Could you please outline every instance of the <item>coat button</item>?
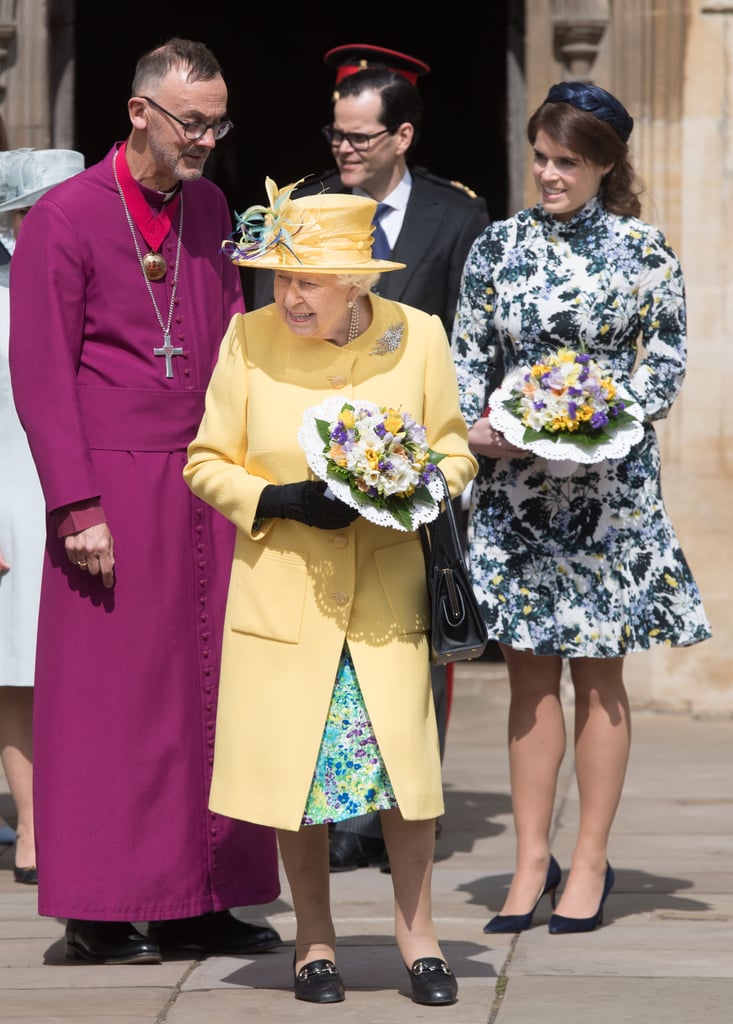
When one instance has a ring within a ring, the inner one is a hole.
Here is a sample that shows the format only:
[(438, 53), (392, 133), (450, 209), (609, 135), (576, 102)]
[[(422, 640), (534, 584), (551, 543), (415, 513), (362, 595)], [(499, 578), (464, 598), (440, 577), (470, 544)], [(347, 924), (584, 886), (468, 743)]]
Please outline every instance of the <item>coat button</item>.
[(338, 375), (330, 378), (330, 382), (333, 387), (339, 389), (343, 388), (346, 384), (346, 378), (342, 376)]
[(345, 548), (348, 544), (348, 537), (343, 534), (336, 534), (333, 538), (333, 544), (335, 548), (341, 549)]
[(340, 606), (344, 606), (348, 603), (349, 599), (347, 594), (343, 592), (336, 592), (333, 596), (335, 603)]

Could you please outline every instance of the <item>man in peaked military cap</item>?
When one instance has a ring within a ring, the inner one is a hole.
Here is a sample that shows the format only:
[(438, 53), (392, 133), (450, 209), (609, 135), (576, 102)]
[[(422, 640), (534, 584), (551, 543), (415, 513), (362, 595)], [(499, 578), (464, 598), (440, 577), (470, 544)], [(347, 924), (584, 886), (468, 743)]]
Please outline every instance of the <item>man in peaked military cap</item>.
[[(416, 80), (431, 70), (425, 62), (393, 50), (367, 44), (347, 44), (327, 51), (323, 61), (335, 71), (332, 123), (322, 128), (337, 168), (309, 179), (296, 190), (296, 196), (328, 190), (368, 196), (378, 202), (373, 255), (406, 264), (405, 269), (382, 275), (374, 290), (382, 295), (439, 316), (450, 338), (464, 260), (473, 241), (490, 222), (485, 201), (463, 185), (437, 176), (422, 167), (410, 165), (410, 159), (419, 138), (424, 104)], [(378, 813), (345, 820), (332, 827), (330, 842), (330, 870), (341, 871), (377, 863), (388, 869)], [(432, 685), (442, 755), (446, 735), (450, 694), (448, 670), (443, 666), (432, 666)], [(257, 271), (255, 282), (255, 306), (272, 301), (272, 273)]]
[[(308, 179), (293, 195), (297, 196), (327, 190), (365, 195), (378, 201), (379, 226), (375, 231), (375, 255), (407, 264), (404, 270), (382, 276), (375, 289), (380, 294), (440, 316), (450, 337), (463, 264), (472, 242), (489, 222), (485, 200), (463, 185), (434, 175), (423, 167), (411, 166), (410, 158), (419, 140), (424, 103), (416, 84), (419, 77), (431, 71), (427, 63), (400, 52), (366, 44), (347, 44), (327, 51), (323, 61), (336, 72), (332, 121), (323, 130), (337, 168)], [(271, 276), (259, 271), (255, 283), (255, 307), (272, 301)]]

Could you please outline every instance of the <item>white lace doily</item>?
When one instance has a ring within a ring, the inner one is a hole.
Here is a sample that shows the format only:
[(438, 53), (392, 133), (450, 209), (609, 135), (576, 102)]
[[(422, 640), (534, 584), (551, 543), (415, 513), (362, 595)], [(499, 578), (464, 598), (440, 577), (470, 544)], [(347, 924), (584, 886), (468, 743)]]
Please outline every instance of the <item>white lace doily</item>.
[[(318, 431), (316, 420), (323, 420), (329, 423), (335, 420), (346, 402), (354, 407), (355, 411), (362, 409), (377, 411), (379, 406), (369, 401), (331, 396), (317, 406), (309, 407), (304, 411), (302, 423), (298, 433), (298, 442), (305, 453), (308, 464), (317, 477), (325, 482), (336, 497), (350, 507), (356, 510), (367, 520), (377, 525), (407, 531), (406, 527), (394, 517), (389, 510), (374, 506), (368, 498), (355, 495), (347, 482), (328, 474), (328, 461), (323, 451), (324, 443)], [(412, 529), (437, 517), (443, 492), (442, 480), (436, 475), (427, 486), (434, 501), (429, 504), (415, 499), (411, 508)]]
[[(608, 459), (618, 459), (623, 457), (643, 438), (642, 410), (625, 389), (617, 385), (617, 394), (626, 401), (625, 411), (635, 419), (613, 428), (613, 437), (594, 444), (580, 444), (568, 439), (567, 435), (557, 440), (543, 439), (524, 441), (525, 427), (517, 417), (504, 407), (503, 402), (512, 398), (512, 387), (517, 375), (510, 375), (491, 393), (489, 403), (491, 407), (489, 421), (492, 427), (499, 431), (515, 446), (527, 450), (552, 462), (571, 461), (576, 463), (591, 464)], [(561, 470), (555, 475), (563, 475)]]

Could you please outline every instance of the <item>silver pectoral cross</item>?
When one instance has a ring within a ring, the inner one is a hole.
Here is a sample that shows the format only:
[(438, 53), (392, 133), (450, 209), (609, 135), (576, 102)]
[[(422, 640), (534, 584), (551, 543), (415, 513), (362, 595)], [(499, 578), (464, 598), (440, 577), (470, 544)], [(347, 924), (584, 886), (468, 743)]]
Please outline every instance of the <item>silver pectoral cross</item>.
[(170, 333), (164, 333), (164, 345), (158, 348), (154, 348), (154, 356), (165, 356), (166, 364), (166, 378), (174, 378), (173, 369), (172, 356), (183, 355), (184, 351), (182, 347), (174, 347), (172, 344)]

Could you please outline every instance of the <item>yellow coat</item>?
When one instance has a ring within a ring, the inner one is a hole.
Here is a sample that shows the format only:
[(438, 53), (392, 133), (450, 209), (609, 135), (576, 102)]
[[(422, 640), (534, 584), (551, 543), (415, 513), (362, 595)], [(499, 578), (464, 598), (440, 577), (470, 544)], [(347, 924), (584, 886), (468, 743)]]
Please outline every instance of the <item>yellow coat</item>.
[[(183, 474), (191, 490), (234, 522), (237, 534), (224, 630), (211, 809), (231, 817), (289, 830), (299, 829), (314, 770), (344, 640), (348, 642), (366, 707), (402, 814), (408, 819), (428, 819), (443, 813), (440, 758), (430, 684), (427, 630), (429, 623), (423, 558), (418, 534), (373, 524), (361, 517), (342, 530), (320, 530), (291, 520), (269, 519), (252, 532), (260, 493), (268, 483), (290, 483), (314, 477), (296, 439), (304, 410), (333, 395), (401, 408), (426, 426), (429, 446), (451, 457), (440, 462), (453, 494), (458, 495), (474, 476), (478, 465), (469, 450), (449, 343), (439, 317), (370, 294), (374, 317), (368, 332), (341, 349), (325, 340), (295, 337), (282, 322), (274, 305), (232, 318), (207, 393), (205, 413)], [(404, 331), (395, 350), (380, 341), (387, 329), (401, 324)]]

